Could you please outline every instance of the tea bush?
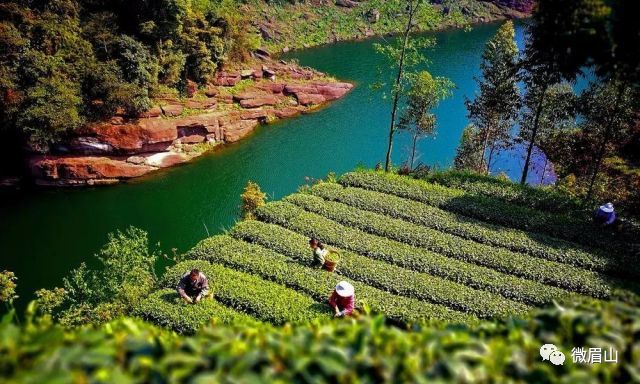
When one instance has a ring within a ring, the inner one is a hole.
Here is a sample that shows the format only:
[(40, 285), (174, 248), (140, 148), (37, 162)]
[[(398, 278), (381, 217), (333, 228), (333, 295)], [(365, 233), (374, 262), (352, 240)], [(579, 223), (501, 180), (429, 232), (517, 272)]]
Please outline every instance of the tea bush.
[(496, 271), (485, 267), (467, 263), (392, 240), (373, 235), (341, 225), (330, 220), (318, 217), (309, 218), (309, 214), (286, 214), (285, 210), (280, 210), (276, 213), (270, 206), (262, 208), (260, 215), (263, 221), (275, 223), (289, 229), (311, 237), (315, 236), (326, 242), (374, 259), (382, 260), (405, 268), (446, 278), (469, 286), (494, 292), (511, 299), (535, 305), (543, 305), (554, 300), (562, 300), (571, 298), (576, 296), (564, 290), (532, 281), (523, 279)]
[(617, 255), (595, 248), (590, 248), (542, 234), (498, 226), (449, 212), (415, 201), (383, 193), (356, 188), (346, 187), (333, 183), (320, 183), (311, 188), (311, 193), (324, 199), (344, 203), (352, 207), (382, 214), (479, 242), (505, 248), (545, 259), (564, 263), (591, 270), (604, 272), (617, 276), (640, 276), (640, 269), (639, 265), (623, 255)]
[[(221, 303), (234, 309), (248, 314), (258, 319), (276, 324), (283, 324), (289, 322), (308, 322), (317, 318), (330, 318), (330, 312), (328, 306), (321, 305), (308, 296), (278, 284), (264, 280), (258, 277), (201, 260), (190, 260), (179, 263), (168, 269), (160, 281), (160, 286), (169, 288), (175, 287), (183, 273), (197, 267), (208, 277), (210, 287), (216, 300)], [(208, 319), (204, 316), (203, 323)]]
[[(577, 220), (561, 214), (554, 214), (524, 207), (487, 196), (467, 194), (461, 190), (449, 188), (397, 175), (368, 171), (347, 173), (340, 178), (340, 183), (346, 186), (358, 187), (396, 195), (418, 201), (450, 211), (492, 223), (531, 231), (544, 233), (583, 244), (609, 249), (613, 248), (611, 234), (603, 231), (584, 220)], [(615, 246), (616, 251), (622, 253), (629, 253), (624, 245)]]
[[(337, 207), (329, 205), (338, 203), (331, 203), (313, 196), (297, 194), (287, 197), (285, 202), (277, 202), (266, 206), (259, 212), (268, 212), (276, 214), (286, 210), (289, 219), (283, 221), (291, 221), (291, 217), (300, 216), (314, 223), (326, 217), (332, 219), (339, 218), (338, 222), (374, 234), (433, 251), (462, 261), (492, 268), (501, 272), (552, 285), (597, 297), (609, 297), (607, 281), (588, 271), (557, 263), (545, 265), (542, 260), (493, 248), (461, 239), (456, 239), (448, 235), (394, 219), (374, 216), (379, 215), (351, 209), (344, 205)], [(309, 209), (322, 214), (308, 212), (291, 204), (292, 201)]]
[[(517, 315), (524, 315), (531, 307), (504, 298), (491, 293), (475, 289), (434, 276), (405, 269), (380, 261), (362, 256), (347, 251), (339, 250), (342, 257), (337, 267), (340, 274), (374, 287), (407, 297), (411, 297), (444, 305), (459, 311), (468, 312), (480, 317), (503, 317)], [(304, 236), (275, 225), (253, 221), (237, 224), (232, 234), (239, 238), (259, 244), (308, 265), (312, 263), (311, 253)]]
[[(190, 252), (186, 257), (204, 259), (223, 264), (231, 268), (258, 275), (264, 278), (300, 291), (311, 296), (319, 302), (322, 308), (329, 309), (326, 303), (330, 294), (338, 282), (345, 279), (339, 274), (326, 272), (320, 269), (305, 267), (282, 255), (259, 246), (247, 243), (225, 236), (217, 236), (203, 241)], [(406, 324), (417, 323), (428, 321), (433, 319), (464, 323), (472, 323), (478, 320), (473, 316), (451, 310), (443, 306), (427, 303), (414, 299), (394, 295), (376, 288), (361, 283), (353, 282), (356, 289), (356, 299), (360, 301), (364, 300), (372, 309), (383, 313), (393, 320)]]
[[(46, 321), (30, 320), (21, 327), (9, 321), (0, 321), (0, 381), (8, 383), (81, 382), (194, 382), (324, 382), (341, 383), (364, 382), (454, 382), (477, 383), (500, 382), (571, 383), (626, 383), (639, 381), (640, 342), (636, 334), (640, 324), (640, 309), (613, 303), (591, 303), (578, 307), (555, 307), (539, 311), (528, 321), (485, 322), (474, 328), (433, 326), (417, 328), (410, 332), (386, 325), (383, 317), (356, 321), (334, 321), (318, 324), (280, 327), (252, 322), (207, 326), (192, 337), (182, 337), (135, 319), (123, 318), (101, 326), (88, 326), (65, 329)], [(572, 347), (616, 348), (619, 363), (585, 364), (573, 363), (570, 353)], [(539, 356), (540, 345), (555, 344), (567, 356), (563, 366), (555, 366)]]
[(501, 178), (460, 171), (433, 172), (425, 178), (426, 181), (452, 188), (461, 189), (469, 193), (498, 198), (505, 201), (537, 209), (554, 212), (561, 212), (569, 214), (585, 214), (582, 201), (574, 196), (559, 192), (552, 187), (541, 186), (535, 187), (521, 185)]
[(167, 289), (158, 290), (154, 292), (147, 298), (134, 310), (134, 314), (157, 325), (162, 326), (180, 333), (189, 334), (193, 334), (205, 324), (215, 321), (226, 324), (232, 324), (238, 322), (248, 323), (253, 317), (234, 310), (221, 304), (215, 300), (204, 300), (195, 305), (186, 303), (180, 298), (175, 289)]

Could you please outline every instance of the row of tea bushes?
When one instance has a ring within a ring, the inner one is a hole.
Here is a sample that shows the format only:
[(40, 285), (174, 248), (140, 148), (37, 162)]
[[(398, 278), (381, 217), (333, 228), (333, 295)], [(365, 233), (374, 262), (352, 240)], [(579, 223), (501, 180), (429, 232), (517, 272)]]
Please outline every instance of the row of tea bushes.
[[(522, 304), (485, 291), (478, 290), (441, 278), (413, 271), (346, 251), (335, 249), (340, 252), (341, 258), (338, 267), (340, 274), (368, 285), (400, 295), (443, 305), (462, 312), (467, 312), (483, 318), (524, 315), (531, 308)], [(246, 221), (235, 226), (232, 233), (233, 236), (264, 246), (308, 265), (313, 263), (311, 251), (307, 243), (308, 238), (278, 226), (255, 221)]]
[(493, 225), (471, 218), (465, 217), (419, 202), (379, 192), (350, 187), (343, 187), (339, 184), (323, 182), (313, 186), (311, 193), (324, 199), (343, 203), (359, 209), (379, 213), (475, 241), (501, 247), (553, 261), (560, 262), (595, 271), (603, 272), (616, 276), (640, 276), (640, 263), (625, 263), (623, 255), (615, 255), (596, 248), (588, 248), (543, 234)]
[[(610, 233), (604, 232), (599, 228), (595, 227), (589, 222), (574, 219), (560, 213), (550, 213), (528, 208), (487, 196), (468, 194), (461, 190), (446, 187), (397, 175), (370, 171), (347, 173), (340, 178), (340, 183), (344, 185), (387, 193), (418, 201), (460, 214), (496, 224), (530, 231), (546, 233), (550, 235), (588, 245), (596, 246), (606, 249), (612, 249)], [(614, 251), (626, 254), (629, 250), (619, 245)]]
[(214, 318), (219, 322), (226, 324), (232, 324), (238, 322), (242, 322), (246, 323), (253, 318), (248, 315), (225, 306), (214, 300), (205, 300), (197, 305), (192, 305), (184, 303), (179, 297), (175, 289), (170, 289), (166, 288), (157, 290), (144, 300), (141, 303), (139, 307), (135, 308), (134, 314), (143, 318), (157, 325), (162, 326), (183, 334), (193, 334), (211, 319)]
[(535, 187), (525, 186), (495, 177), (466, 172), (448, 171), (444, 172), (438, 172), (428, 175), (424, 180), (452, 188), (461, 189), (469, 193), (489, 196), (520, 205), (526, 206), (531, 208), (554, 212), (563, 212), (569, 214), (584, 214), (584, 209), (582, 201), (575, 197), (556, 191), (551, 187), (539, 186)]
[(308, 211), (338, 222), (344, 225), (357, 228), (366, 232), (430, 250), (462, 261), (488, 267), (501, 272), (600, 298), (609, 296), (609, 282), (612, 277), (598, 275), (592, 272), (564, 264), (552, 262), (467, 240), (434, 230), (374, 213), (355, 209), (341, 203), (330, 202), (314, 196), (303, 194), (297, 194), (286, 197), (285, 201), (295, 204)]
[(576, 298), (576, 295), (561, 289), (499, 272), (492, 269), (461, 261), (419, 248), (347, 227), (325, 218), (305, 211), (291, 204), (282, 202), (273, 202), (260, 208), (255, 212), (261, 220), (277, 224), (306, 236), (319, 238), (323, 241), (365, 256), (416, 271), (438, 276), (475, 288), (497, 293), (507, 298), (538, 306), (547, 304), (554, 300), (567, 300)]
[[(318, 303), (310, 297), (281, 285), (262, 279), (258, 277), (203, 260), (188, 260), (179, 263), (167, 270), (159, 282), (162, 287), (175, 287), (183, 273), (197, 267), (208, 277), (211, 289), (216, 300), (226, 306), (248, 314), (260, 320), (276, 324), (309, 322), (315, 319), (329, 318), (331, 314), (329, 308)], [(208, 320), (207, 314), (203, 312), (202, 323)]]
[[(328, 310), (327, 300), (336, 284), (346, 278), (337, 273), (332, 274), (319, 269), (307, 267), (298, 263), (283, 255), (260, 246), (251, 244), (226, 236), (216, 236), (203, 241), (192, 250), (186, 257), (195, 257), (216, 263), (220, 263), (234, 269), (257, 275), (274, 283), (285, 285), (311, 296), (321, 303), (320, 306)], [(417, 323), (432, 320), (442, 320), (457, 323), (473, 323), (478, 320), (474, 316), (452, 310), (441, 305), (437, 305), (410, 298), (395, 295), (362, 283), (353, 282), (356, 289), (356, 299), (364, 302), (374, 310), (382, 313), (398, 322), (406, 324)]]

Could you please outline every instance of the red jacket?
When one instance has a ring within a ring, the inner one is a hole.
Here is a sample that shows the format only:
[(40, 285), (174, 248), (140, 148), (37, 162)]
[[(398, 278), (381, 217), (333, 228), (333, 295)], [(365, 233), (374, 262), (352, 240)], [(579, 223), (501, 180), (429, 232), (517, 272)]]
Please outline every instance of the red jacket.
[(349, 315), (353, 312), (355, 305), (355, 295), (348, 297), (343, 297), (337, 294), (334, 289), (334, 291), (329, 299), (329, 305), (333, 308), (337, 306), (340, 311), (342, 311), (342, 315), (345, 316)]

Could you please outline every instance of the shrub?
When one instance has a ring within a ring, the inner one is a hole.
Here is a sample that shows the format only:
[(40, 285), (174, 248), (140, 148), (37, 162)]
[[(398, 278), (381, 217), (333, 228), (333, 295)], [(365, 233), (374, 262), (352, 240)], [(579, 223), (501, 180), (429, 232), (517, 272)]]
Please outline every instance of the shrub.
[(467, 194), (463, 191), (395, 175), (369, 171), (347, 173), (341, 177), (340, 183), (346, 186), (358, 187), (370, 190), (387, 193), (432, 205), (440, 208), (491, 223), (536, 232), (540, 232), (561, 238), (592, 246), (597, 246), (609, 251), (614, 250), (621, 254), (631, 253), (626, 245), (612, 245), (611, 234), (603, 232), (586, 221), (576, 220), (561, 214), (552, 214), (520, 206), (482, 195)]
[(241, 322), (249, 324), (253, 321), (258, 322), (250, 316), (227, 307), (212, 299), (203, 300), (196, 305), (188, 304), (181, 300), (175, 289), (161, 289), (154, 292), (148, 297), (134, 310), (134, 314), (157, 325), (171, 329), (179, 333), (193, 334), (205, 324), (215, 322), (215, 323), (230, 324)]
[(290, 204), (277, 202), (268, 204), (257, 211), (258, 217), (264, 221), (274, 223), (307, 236), (314, 236), (326, 242), (372, 258), (386, 261), (405, 268), (438, 276), (475, 288), (487, 290), (518, 301), (536, 305), (543, 305), (554, 300), (565, 300), (576, 296), (558, 288), (504, 274), (488, 268), (464, 262), (392, 240), (373, 235), (341, 225), (328, 219), (306, 212)]
[(131, 227), (125, 231), (109, 234), (108, 241), (96, 256), (102, 265), (100, 269), (89, 269), (84, 262), (63, 279), (64, 289), (44, 290), (40, 292), (39, 298), (42, 308), (53, 314), (54, 318), (67, 325), (76, 325), (91, 322), (103, 322), (128, 313), (152, 290), (156, 282), (155, 265), (158, 256), (157, 252), (149, 250), (148, 235), (142, 230)]
[(17, 286), (16, 282), (17, 278), (14, 273), (10, 271), (5, 270), (0, 273), (0, 302), (6, 303), (10, 303), (18, 297), (16, 294), (15, 290)]
[(258, 184), (253, 182), (249, 181), (246, 186), (241, 196), (242, 200), (242, 214), (245, 219), (249, 219), (253, 218), (254, 213), (257, 208), (264, 205), (266, 198), (266, 194), (262, 192)]
[[(223, 263), (229, 267), (256, 274), (275, 282), (301, 291), (311, 296), (319, 302), (325, 303), (337, 283), (345, 278), (339, 274), (327, 272), (321, 269), (311, 268), (301, 265), (282, 255), (259, 246), (250, 244), (225, 236), (217, 236), (203, 241), (186, 256), (192, 258), (206, 259), (219, 263)], [(404, 323), (417, 323), (433, 319), (471, 323), (477, 320), (472, 316), (453, 311), (445, 307), (426, 303), (413, 299), (394, 295), (354, 281), (356, 292), (356, 299), (363, 300), (375, 310), (379, 311), (396, 321)], [(321, 304), (328, 310), (327, 304)]]
[(217, 301), (236, 310), (246, 313), (261, 320), (277, 324), (283, 324), (289, 322), (308, 322), (318, 318), (329, 318), (330, 311), (328, 307), (315, 302), (312, 298), (278, 284), (264, 280), (256, 276), (230, 269), (218, 264), (210, 264), (206, 261), (198, 260), (188, 260), (180, 263), (168, 269), (160, 281), (160, 285), (164, 287), (175, 287), (183, 273), (194, 268), (200, 269), (208, 278), (211, 289)]
[(495, 197), (508, 202), (525, 206), (532, 208), (555, 212), (559, 211), (570, 214), (583, 213), (582, 201), (572, 196), (560, 192), (552, 187), (537, 187), (525, 186), (495, 177), (468, 172), (445, 171), (447, 172), (434, 172), (424, 179), (430, 182), (439, 184), (447, 187), (461, 189), (470, 193)]
[(367, 232), (399, 241), (418, 247), (422, 247), (441, 254), (467, 262), (482, 265), (506, 273), (597, 297), (609, 297), (609, 287), (613, 279), (567, 265), (543, 260), (501, 249), (488, 246), (459, 238), (431, 229), (369, 212), (357, 210), (340, 203), (328, 202), (314, 196), (297, 194), (288, 196), (285, 200), (296, 204), (311, 212), (316, 213), (345, 225), (351, 226)]
[[(480, 317), (503, 317), (515, 315), (524, 315), (530, 308), (525, 305), (508, 300), (491, 293), (478, 290), (434, 276), (405, 269), (380, 261), (361, 256), (353, 253), (340, 250), (341, 260), (338, 266), (339, 273), (349, 278), (391, 293), (444, 305), (459, 311), (471, 313)], [(251, 221), (238, 224), (233, 231), (234, 236), (265, 246), (310, 266), (313, 262), (310, 251), (306, 244), (306, 237), (272, 224)]]
[(604, 272), (614, 275), (640, 276), (640, 271), (636, 263), (627, 263), (622, 260), (614, 260), (612, 256), (596, 248), (588, 249), (580, 245), (551, 237), (547, 235), (498, 226), (465, 217), (414, 201), (383, 193), (356, 188), (346, 187), (331, 183), (319, 183), (309, 191), (314, 195), (333, 201), (340, 202), (359, 209), (370, 211), (400, 219), (478, 242), (498, 246), (553, 261), (569, 264), (586, 269)]

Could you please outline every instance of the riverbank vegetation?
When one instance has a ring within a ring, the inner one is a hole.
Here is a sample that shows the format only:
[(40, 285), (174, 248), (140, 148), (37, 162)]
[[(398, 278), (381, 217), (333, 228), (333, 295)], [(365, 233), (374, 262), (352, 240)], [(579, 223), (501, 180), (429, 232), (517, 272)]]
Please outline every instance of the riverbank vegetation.
[[(472, 124), (465, 129), (455, 162), (456, 168), (488, 174), (495, 151), (520, 145), (525, 149), (525, 159), (520, 178), (520, 183), (537, 182), (530, 177), (533, 153), (541, 149), (545, 157), (542, 173), (543, 179), (549, 162), (553, 163), (560, 188), (590, 205), (594, 200), (618, 202), (628, 214), (638, 214), (640, 198), (638, 191), (638, 120), (640, 83), (638, 76), (640, 61), (637, 54), (638, 32), (636, 23), (629, 17), (630, 5), (625, 1), (593, 2), (576, 0), (567, 4), (550, 1), (540, 1), (526, 30), (526, 46), (520, 55), (514, 41), (513, 27), (507, 22), (486, 46), (481, 67), (483, 76), (478, 80), (480, 91), (466, 104)], [(589, 84), (581, 93), (576, 92), (578, 80)], [(521, 96), (517, 86), (519, 80), (524, 86)]]
[[(117, 112), (135, 116), (149, 109), (163, 98), (190, 94), (213, 79), (217, 70), (247, 61), (257, 51), (261, 55), (280, 52), (285, 47), (298, 48), (367, 35), (399, 32), (397, 15), (404, 12), (403, 1), (368, 1), (357, 5), (351, 1), (323, 4), (313, 1), (300, 2), (247, 0), (137, 1), (33, 0), (24, 2), (8, 1), (0, 4), (0, 119), (0, 131), (3, 141), (9, 143), (10, 151), (3, 151), (1, 174), (11, 173), (6, 167), (19, 167), (24, 146), (35, 152), (47, 152), (51, 145), (79, 130), (88, 122), (110, 118)], [(510, 9), (490, 3), (462, 0), (448, 0), (440, 4), (425, 4), (425, 16), (417, 27), (423, 30), (503, 17)]]

